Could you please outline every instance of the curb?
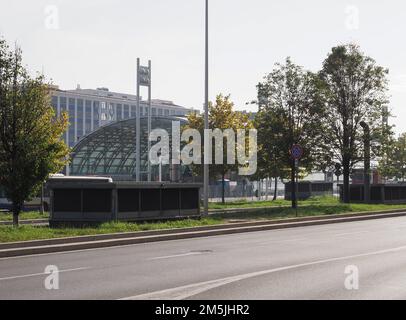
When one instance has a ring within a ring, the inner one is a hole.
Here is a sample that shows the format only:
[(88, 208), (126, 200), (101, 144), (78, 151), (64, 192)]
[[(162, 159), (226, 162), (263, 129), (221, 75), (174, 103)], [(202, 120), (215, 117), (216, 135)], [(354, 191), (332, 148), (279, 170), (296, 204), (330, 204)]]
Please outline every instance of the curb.
[(405, 216), (406, 211), (393, 211), (369, 212), (337, 215), (331, 216), (322, 216), (299, 218), (265, 221), (236, 223), (190, 228), (124, 233), (87, 236), (18, 242), (0, 244), (0, 258), (70, 251), (118, 246), (162, 241), (175, 240), (232, 234), (250, 232), (290, 228), (317, 225), (358, 221)]
[[(25, 220), (20, 220), (19, 223), (21, 225), (26, 225), (47, 224), (49, 223), (49, 219), (29, 219)], [(14, 223), (11, 221), (0, 221), (0, 225), (4, 225), (9, 226), (7, 225), (11, 225)]]

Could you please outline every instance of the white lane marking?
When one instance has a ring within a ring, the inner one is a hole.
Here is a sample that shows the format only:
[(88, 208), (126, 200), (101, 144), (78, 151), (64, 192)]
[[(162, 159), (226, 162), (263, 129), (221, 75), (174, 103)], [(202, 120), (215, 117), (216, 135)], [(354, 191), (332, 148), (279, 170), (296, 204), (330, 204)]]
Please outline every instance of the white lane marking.
[(355, 231), (353, 232), (339, 233), (335, 234), (331, 234), (331, 236), (341, 236), (352, 235), (356, 234), (369, 233), (373, 231)]
[[(44, 272), (42, 273), (37, 273), (22, 275), (12, 276), (0, 278), (0, 281), (17, 279), (22, 278), (32, 277), (45, 275), (49, 274)], [(64, 273), (69, 272), (78, 271), (90, 269), (92, 268), (88, 267), (82, 267), (80, 268), (75, 268), (71, 269), (59, 270), (59, 273)]]
[(153, 292), (132, 296), (120, 299), (121, 300), (182, 300), (217, 287), (223, 286), (227, 284), (243, 280), (250, 278), (273, 273), (310, 266), (351, 259), (364, 257), (406, 250), (406, 246), (403, 246), (394, 248), (359, 254), (314, 261), (300, 264), (292, 265), (244, 274), (207, 281), (187, 285)]
[(196, 255), (200, 255), (208, 253), (206, 252), (189, 252), (187, 253), (179, 254), (163, 256), (156, 257), (147, 259), (148, 260), (155, 260), (166, 259), (180, 257)]

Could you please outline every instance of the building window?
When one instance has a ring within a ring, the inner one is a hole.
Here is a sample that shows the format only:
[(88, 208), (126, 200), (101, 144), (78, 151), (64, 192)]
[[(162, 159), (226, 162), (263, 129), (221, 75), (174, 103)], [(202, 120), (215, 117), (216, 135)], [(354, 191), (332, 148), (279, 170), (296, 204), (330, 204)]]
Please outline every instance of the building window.
[(76, 118), (77, 124), (77, 140), (79, 140), (83, 135), (84, 134), (83, 129), (84, 109), (83, 104), (83, 99), (77, 99), (77, 120)]
[(134, 118), (136, 117), (136, 106), (135, 105), (131, 105), (131, 117)]
[(122, 119), (122, 110), (123, 112), (122, 106), (121, 104), (117, 104), (116, 107), (117, 117), (117, 121), (123, 120)]
[(159, 108), (158, 111), (158, 115), (161, 116), (162, 116), (162, 109)]
[(53, 107), (55, 116), (58, 116), (58, 97), (56, 96), (52, 96), (52, 100), (51, 103)]
[(152, 108), (152, 116), (155, 116), (156, 114), (156, 108)]
[(93, 130), (97, 129), (99, 127), (100, 111), (99, 101), (94, 101), (93, 104)]
[(169, 111), (170, 110), (166, 109), (164, 111), (165, 116), (169, 116)]
[(86, 100), (85, 105), (85, 133), (87, 134), (91, 132), (91, 116), (92, 102), (88, 100)]
[(101, 102), (100, 105), (100, 111), (101, 119), (102, 121), (106, 121), (107, 119), (107, 111), (106, 104), (105, 102)]
[(76, 142), (75, 135), (75, 110), (75, 99), (71, 98), (69, 98), (68, 101), (69, 122), (68, 137), (68, 144), (71, 148), (75, 143)]
[[(67, 111), (67, 98), (65, 97), (60, 97), (60, 112), (61, 114)], [(67, 137), (66, 131), (64, 132), (62, 137), (65, 142)]]
[(129, 114), (129, 105), (124, 105), (124, 119), (128, 119), (130, 117)]
[(108, 103), (108, 121), (112, 121), (116, 119), (115, 112), (115, 105), (112, 103)]

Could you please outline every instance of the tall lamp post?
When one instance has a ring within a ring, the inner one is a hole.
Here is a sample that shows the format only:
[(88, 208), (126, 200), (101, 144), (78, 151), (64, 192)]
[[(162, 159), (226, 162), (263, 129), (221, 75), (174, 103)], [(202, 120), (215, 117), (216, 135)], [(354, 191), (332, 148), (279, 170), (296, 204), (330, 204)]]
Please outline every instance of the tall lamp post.
[[(208, 8), (208, 0), (206, 0), (205, 3), (205, 92), (204, 115), (204, 123), (205, 133), (209, 129), (208, 108), (208, 78), (209, 74), (208, 69)], [(204, 153), (204, 215), (208, 215), (208, 203), (209, 181), (209, 173), (208, 154), (208, 143), (207, 139), (209, 134), (205, 134)]]
[(362, 121), (360, 124), (364, 131), (364, 202), (369, 204), (370, 200), (370, 130), (369, 126), (366, 122)]

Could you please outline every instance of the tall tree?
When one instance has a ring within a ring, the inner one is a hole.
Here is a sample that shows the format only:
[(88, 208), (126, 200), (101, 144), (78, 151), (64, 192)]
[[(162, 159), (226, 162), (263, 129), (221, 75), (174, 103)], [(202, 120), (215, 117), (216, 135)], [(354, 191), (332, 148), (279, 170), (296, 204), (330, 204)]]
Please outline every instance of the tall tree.
[(287, 155), (287, 150), (289, 147), (289, 141), (287, 141), (286, 137), (288, 133), (288, 127), (286, 124), (286, 120), (275, 110), (269, 109), (266, 111), (262, 108), (256, 115), (254, 121), (254, 127), (258, 129), (258, 158), (258, 167), (256, 177), (258, 179), (262, 179), (267, 178), (274, 179), (274, 192), (273, 201), (277, 199), (277, 184), (278, 178), (284, 179), (289, 177), (290, 165)]
[[(223, 130), (232, 129), (236, 134), (238, 129), (252, 129), (253, 127), (252, 121), (249, 118), (249, 114), (239, 112), (234, 110), (234, 105), (229, 96), (220, 95), (217, 95), (215, 103), (209, 102), (209, 128), (213, 130), (218, 129)], [(210, 167), (209, 173), (212, 178), (221, 178), (222, 186), (222, 193), (221, 195), (223, 204), (225, 201), (225, 178), (228, 173), (233, 170), (238, 170), (239, 165), (236, 160), (235, 164), (229, 164), (227, 157), (227, 146), (228, 142), (225, 136), (223, 138), (223, 161), (221, 164), (217, 164), (213, 161)], [(204, 136), (203, 132), (204, 126), (204, 120), (202, 116), (196, 113), (188, 114), (188, 124), (186, 128), (198, 129), (202, 137)], [(193, 165), (192, 167), (195, 175), (202, 175), (202, 165)], [(215, 158), (216, 145), (212, 149), (212, 159)], [(237, 143), (234, 147), (237, 153)], [(202, 148), (202, 156), (204, 153), (204, 148)]]
[(386, 92), (387, 86), (387, 69), (377, 65), (375, 61), (360, 51), (359, 47), (354, 44), (335, 46), (323, 63), (322, 69), (319, 73), (320, 79), (319, 85), (320, 91), (320, 97), (325, 108), (324, 113), (319, 117), (325, 129), (323, 136), (324, 140), (324, 151), (328, 154), (328, 158), (338, 161), (342, 165), (344, 186), (343, 195), (344, 202), (349, 203), (349, 179), (352, 168), (363, 159), (363, 131), (360, 124), (363, 120), (369, 125), (371, 132), (371, 139), (379, 140), (378, 137), (383, 134), (382, 127), (382, 118), (389, 115), (385, 106), (387, 102)]
[(19, 214), (25, 201), (38, 192), (41, 185), (50, 173), (56, 173), (62, 168), (66, 161), (69, 150), (61, 138), (62, 134), (66, 130), (68, 122), (66, 113), (57, 119), (50, 101), (49, 85), (44, 82), (44, 76), (30, 77), (22, 64), (21, 49), (11, 51), (4, 40), (0, 40), (0, 184), (4, 189), (7, 198), (12, 202), (13, 220), (14, 225), (18, 225)]
[[(305, 151), (300, 162), (302, 174), (311, 170), (316, 162), (317, 150), (317, 142), (322, 131), (319, 122), (320, 105), (315, 97), (317, 95), (316, 76), (293, 63), (288, 57), (284, 64), (277, 63), (273, 71), (266, 76), (263, 82), (257, 85), (259, 110), (255, 120), (255, 125), (258, 130), (259, 167), (268, 170), (270, 175), (284, 177), (289, 170), (291, 182), (295, 182), (296, 169), (294, 159), (290, 156), (289, 151), (294, 144), (300, 144)], [(296, 206), (295, 192), (292, 187), (292, 207)]]

